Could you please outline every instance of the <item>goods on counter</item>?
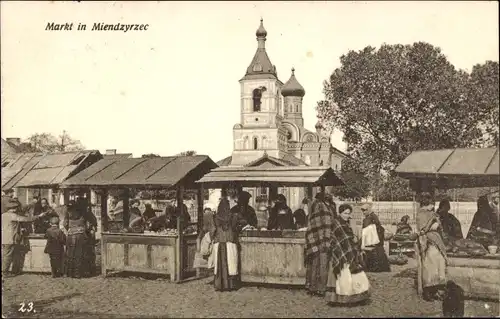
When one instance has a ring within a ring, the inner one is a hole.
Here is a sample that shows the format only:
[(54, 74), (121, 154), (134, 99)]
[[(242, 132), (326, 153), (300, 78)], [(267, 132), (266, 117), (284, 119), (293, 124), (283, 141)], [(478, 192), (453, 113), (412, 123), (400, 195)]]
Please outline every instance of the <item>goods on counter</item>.
[(183, 232), (183, 234), (193, 234), (197, 232), (196, 228), (192, 226), (188, 226)]
[(408, 258), (404, 255), (399, 255), (395, 256), (388, 256), (389, 263), (393, 265), (404, 265), (408, 263)]
[(247, 225), (242, 229), (243, 231), (248, 230), (256, 230), (258, 229), (250, 225)]
[(410, 234), (395, 234), (392, 239), (392, 240), (397, 241), (413, 241), (417, 239), (418, 235), (416, 233), (412, 233)]
[(460, 257), (477, 257), (486, 255), (489, 252), (481, 244), (469, 239), (459, 239), (447, 244), (446, 248), (448, 252)]

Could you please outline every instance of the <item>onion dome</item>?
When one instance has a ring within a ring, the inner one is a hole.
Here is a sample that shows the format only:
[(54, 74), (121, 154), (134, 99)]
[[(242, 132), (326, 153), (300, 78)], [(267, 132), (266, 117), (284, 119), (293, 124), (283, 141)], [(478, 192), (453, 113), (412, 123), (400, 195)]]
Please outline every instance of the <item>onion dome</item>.
[(292, 69), (292, 73), (290, 79), (286, 82), (282, 88), (281, 92), (284, 97), (289, 96), (293, 96), (302, 97), (305, 95), (305, 91), (301, 84), (299, 83), (295, 77), (294, 73), (295, 69), (293, 67)]
[(265, 38), (267, 36), (267, 32), (264, 27), (263, 24), (263, 19), (261, 18), (260, 22), (261, 22), (259, 27), (256, 32), (256, 35), (258, 38), (261, 37)]

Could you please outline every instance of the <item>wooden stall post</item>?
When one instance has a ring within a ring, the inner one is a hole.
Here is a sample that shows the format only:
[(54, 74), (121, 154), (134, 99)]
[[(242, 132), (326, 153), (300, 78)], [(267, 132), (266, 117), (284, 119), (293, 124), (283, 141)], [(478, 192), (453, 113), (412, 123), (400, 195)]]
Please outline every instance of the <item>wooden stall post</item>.
[(182, 226), (183, 226), (182, 214), (183, 206), (184, 188), (181, 184), (177, 188), (176, 199), (177, 197), (177, 225), (178, 235), (176, 245), (176, 257), (177, 255), (176, 266), (175, 277), (173, 281), (180, 282), (183, 278), (184, 263), (183, 244), (184, 239)]
[(70, 190), (66, 188), (64, 189), (63, 190), (63, 205), (68, 205), (70, 196)]
[(129, 224), (130, 215), (129, 212), (129, 201), (130, 193), (129, 189), (125, 189), (124, 188), (122, 197), (123, 205), (123, 228), (128, 228)]
[(275, 199), (278, 193), (278, 188), (275, 184), (271, 184), (273, 185), (269, 186), (269, 195), (268, 202), (271, 207), (272, 200)]
[[(204, 189), (203, 184), (200, 184), (197, 191), (197, 224), (198, 237), (197, 242), (197, 251), (200, 251), (201, 246), (201, 242), (203, 234), (203, 229), (204, 203)], [(198, 278), (201, 276), (201, 272), (199, 268), (196, 268), (196, 275)]]
[(101, 198), (101, 233), (104, 231), (108, 231), (108, 207), (107, 203), (108, 199), (108, 190), (106, 189), (102, 189), (100, 194)]

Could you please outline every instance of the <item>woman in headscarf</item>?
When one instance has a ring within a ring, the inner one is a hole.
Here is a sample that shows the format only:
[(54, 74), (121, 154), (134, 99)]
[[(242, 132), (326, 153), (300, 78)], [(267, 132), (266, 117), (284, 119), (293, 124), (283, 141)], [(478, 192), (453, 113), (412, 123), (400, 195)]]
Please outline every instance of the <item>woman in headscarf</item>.
[(334, 217), (326, 201), (326, 197), (324, 191), (317, 194), (311, 206), (311, 210), (309, 214), (309, 220), (308, 227), (306, 231), (305, 242), (305, 252), (306, 280), (306, 288), (309, 294), (319, 296), (324, 296), (326, 292), (328, 279), (329, 267), (330, 243), (333, 238), (333, 231)]
[(352, 212), (352, 207), (346, 203), (339, 206), (338, 217), (333, 219), (332, 228), (332, 238), (330, 247), (331, 251), (331, 265), (333, 274), (336, 279), (336, 284), (335, 291), (330, 294), (329, 302), (333, 304), (356, 304), (367, 300), (370, 296), (368, 279), (363, 269), (363, 262), (362, 253), (353, 230), (350, 225), (350, 221)]
[(481, 244), (485, 247), (487, 247), (492, 244), (495, 238), (496, 232), (496, 217), (494, 211), (490, 205), (487, 196), (482, 196), (478, 198), (477, 205), (477, 211), (474, 216), (468, 233), (467, 238), (475, 241)]
[(98, 226), (95, 222), (95, 217), (87, 210), (77, 206), (73, 201), (69, 201), (67, 208), (66, 215), (64, 219), (64, 226), (67, 231), (65, 273), (68, 277), (79, 278), (85, 275), (88, 271), (88, 252), (88, 246), (91, 241), (87, 227), (87, 222), (91, 223), (94, 227)]
[(215, 265), (214, 270), (214, 286), (216, 291), (225, 291), (238, 289), (240, 284), (239, 277), (239, 258), (238, 235), (241, 230), (241, 226), (247, 222), (241, 220), (242, 216), (239, 214), (231, 213), (228, 198), (222, 198), (219, 203), (215, 219), (215, 232), (213, 240), (213, 257)]
[(409, 224), (408, 222), (410, 218), (410, 216), (408, 215), (404, 215), (401, 219), (399, 223), (396, 224), (396, 234), (404, 235), (408, 235), (412, 233), (412, 228)]
[(275, 205), (271, 208), (269, 216), (268, 225), (268, 230), (294, 230), (296, 229), (294, 221), (293, 214), (292, 210), (287, 206), (286, 201), (286, 197), (282, 194), (278, 194), (275, 199)]
[(241, 215), (242, 218), (246, 220), (246, 224), (257, 228), (258, 224), (257, 216), (255, 210), (249, 205), (249, 201), (251, 197), (251, 194), (245, 191), (243, 191), (238, 194), (237, 205), (231, 208), (231, 213)]
[(434, 300), (439, 298), (440, 294), (443, 290), (446, 283), (446, 266), (447, 260), (446, 249), (442, 235), (442, 229), (439, 217), (434, 211), (434, 206), (432, 198), (429, 193), (422, 193), (420, 201), (420, 208), (416, 217), (417, 229), (419, 233), (418, 241), (422, 266), (422, 275), (423, 297), (427, 300)]
[(375, 225), (379, 242), (379, 243), (370, 248), (365, 250), (366, 260), (366, 272), (390, 272), (390, 266), (389, 261), (384, 249), (384, 237), (385, 229), (381, 224), (378, 217), (375, 213), (370, 211), (370, 207), (368, 204), (364, 204), (361, 208), (364, 215), (364, 218), (362, 222), (362, 227), (363, 229), (371, 225)]
[(440, 202), (438, 207), (437, 214), (439, 215), (440, 221), (442, 227), (443, 239), (445, 243), (454, 241), (459, 239), (463, 239), (463, 236), (460, 222), (453, 214), (449, 213), (451, 206), (449, 200), (445, 199)]

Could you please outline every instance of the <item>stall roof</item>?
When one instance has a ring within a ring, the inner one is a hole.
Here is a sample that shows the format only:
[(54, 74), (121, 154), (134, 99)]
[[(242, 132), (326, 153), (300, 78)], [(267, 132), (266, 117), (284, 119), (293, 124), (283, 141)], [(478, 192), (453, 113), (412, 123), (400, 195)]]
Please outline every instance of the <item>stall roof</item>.
[(345, 184), (335, 173), (332, 168), (322, 167), (286, 166), (262, 167), (246, 167), (221, 167), (213, 170), (201, 178), (197, 183), (202, 183), (212, 188), (221, 188), (233, 184), (237, 184), (248, 187), (257, 186), (268, 184), (274, 184), (293, 187), (312, 185), (323, 186), (340, 186)]
[(102, 188), (125, 187), (148, 188), (169, 188), (181, 183), (187, 186), (193, 186), (195, 181), (208, 172), (217, 166), (208, 156), (202, 155), (184, 156), (141, 158), (105, 158), (96, 163), (64, 182), (61, 187), (70, 188), (91, 187)]
[(415, 179), (422, 179), (439, 180), (446, 184), (450, 184), (451, 180), (455, 180), (454, 186), (469, 187), (498, 186), (500, 182), (500, 173), (499, 148), (472, 148), (468, 149), (460, 148), (456, 149), (450, 149), (427, 151), (416, 151), (410, 154), (395, 170), (397, 175), (404, 178)]
[(6, 165), (2, 169), (2, 188), (6, 189), (18, 187), (52, 187), (57, 186), (66, 179), (75, 174), (88, 165), (103, 157), (98, 151), (92, 150), (86, 150), (84, 151), (78, 151), (55, 153), (23, 153), (12, 156)]

